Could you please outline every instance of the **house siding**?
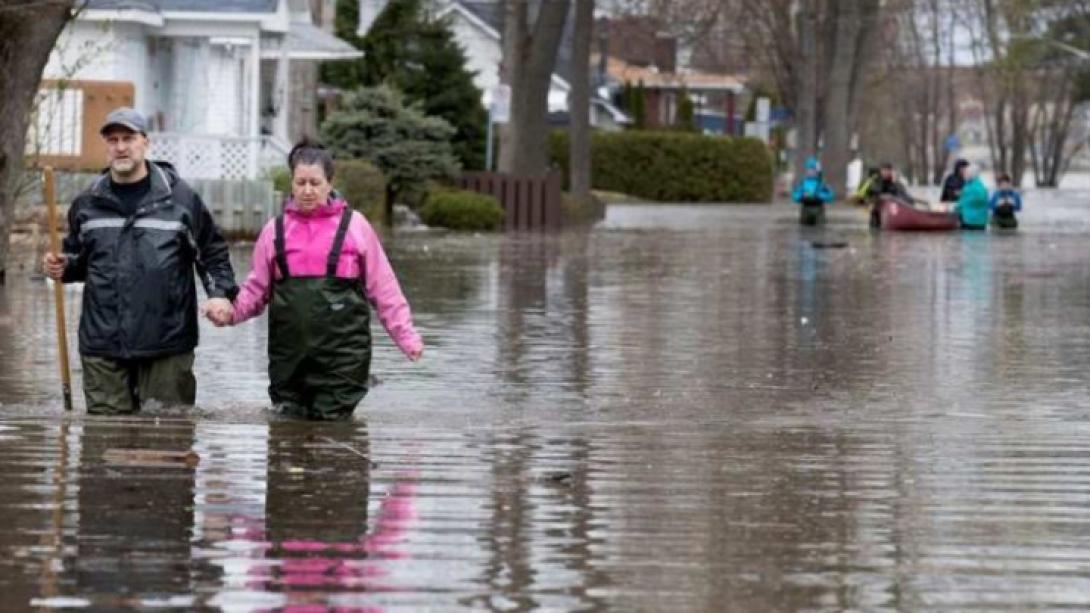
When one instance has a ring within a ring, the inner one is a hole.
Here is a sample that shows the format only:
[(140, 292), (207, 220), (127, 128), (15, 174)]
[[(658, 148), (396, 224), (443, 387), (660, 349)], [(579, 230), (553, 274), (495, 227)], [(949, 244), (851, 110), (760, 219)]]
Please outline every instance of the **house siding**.
[[(147, 35), (143, 26), (136, 24), (74, 22), (63, 32), (48, 62), (43, 75), (44, 79), (93, 80), (123, 80), (132, 82), (135, 88), (134, 107), (148, 114), (152, 109), (152, 98), (149, 94), (148, 83), (148, 54)], [(125, 75), (122, 79), (117, 75)]]
[(466, 67), (474, 73), (473, 82), (484, 94), (482, 101), (486, 106), (491, 102), (491, 91), (500, 83), (498, 70), (502, 56), (502, 51), (497, 41), (477, 27), (460, 16), (456, 12), (451, 14), (450, 26), (456, 40), (462, 47), (467, 57)]
[[(483, 93), (482, 102), (487, 108), (491, 102), (491, 92), (500, 82), (499, 69), (502, 58), (502, 49), (498, 40), (467, 19), (459, 12), (455, 10), (447, 14), (450, 21), (450, 26), (456, 40), (462, 47), (467, 57), (466, 67), (474, 73), (474, 83)], [(568, 110), (568, 89), (558, 86), (555, 79), (551, 84), (548, 96), (548, 106), (550, 112), (564, 111)]]

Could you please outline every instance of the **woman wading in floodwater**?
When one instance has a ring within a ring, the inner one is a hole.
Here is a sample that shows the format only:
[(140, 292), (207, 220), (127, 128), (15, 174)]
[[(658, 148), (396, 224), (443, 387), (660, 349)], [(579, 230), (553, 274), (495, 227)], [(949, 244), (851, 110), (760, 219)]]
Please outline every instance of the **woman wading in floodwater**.
[(413, 326), (411, 312), (386, 255), (370, 223), (331, 189), (334, 167), (331, 155), (320, 145), (305, 140), (293, 148), (287, 159), (292, 176), (292, 197), (281, 214), (265, 225), (254, 247), (251, 272), (233, 304), (233, 319), (209, 317), (218, 325), (238, 324), (260, 314), (269, 305), (269, 393), (274, 406), (284, 414), (308, 419), (325, 420), (347, 419), (367, 392), (371, 356), (370, 313), (369, 302), (374, 304), (379, 318), (391, 338), (408, 358), (416, 362), (423, 353), (423, 342)]

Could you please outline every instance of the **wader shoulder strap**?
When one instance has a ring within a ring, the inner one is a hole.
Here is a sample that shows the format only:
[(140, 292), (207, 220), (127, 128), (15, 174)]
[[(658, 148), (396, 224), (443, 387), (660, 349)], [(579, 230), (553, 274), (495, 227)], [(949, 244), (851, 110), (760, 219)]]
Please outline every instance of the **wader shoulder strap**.
[(352, 209), (346, 207), (342, 215), (328, 258), (326, 276), (335, 278), (337, 265), (343, 246), (344, 241), (352, 216)]
[(287, 262), (285, 245), (284, 214), (276, 216), (275, 223), (275, 237), (274, 242), (275, 256), (275, 260), (281, 271), (282, 278), (287, 278), (290, 276)]

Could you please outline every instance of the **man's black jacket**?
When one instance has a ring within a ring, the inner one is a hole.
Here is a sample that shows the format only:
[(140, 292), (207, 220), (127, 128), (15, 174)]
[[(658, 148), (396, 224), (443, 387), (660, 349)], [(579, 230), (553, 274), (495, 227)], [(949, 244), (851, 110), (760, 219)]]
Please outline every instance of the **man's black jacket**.
[(104, 172), (89, 188), (75, 199), (68, 213), (69, 231), (62, 247), (68, 258), (63, 282), (85, 282), (78, 344), (81, 354), (123, 359), (151, 358), (191, 351), (198, 342), (197, 312), (194, 267), (209, 297), (234, 298), (238, 291), (229, 259), (228, 247), (199, 196), (178, 176), (171, 165), (161, 162), (147, 162), (151, 187), (132, 215), (127, 215), (121, 201), (112, 193), (109, 172)]

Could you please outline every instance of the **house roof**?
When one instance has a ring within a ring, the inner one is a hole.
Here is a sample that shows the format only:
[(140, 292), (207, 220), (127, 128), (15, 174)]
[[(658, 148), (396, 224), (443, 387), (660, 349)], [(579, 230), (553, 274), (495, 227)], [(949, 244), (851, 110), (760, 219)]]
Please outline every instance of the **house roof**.
[[(736, 75), (720, 74), (695, 71), (671, 72), (661, 72), (653, 67), (631, 64), (612, 56), (607, 60), (607, 72), (610, 78), (621, 83), (629, 82), (636, 84), (642, 81), (645, 88), (671, 90), (684, 88), (693, 91), (731, 91), (737, 93), (744, 91), (744, 82)], [(596, 56), (591, 62), (597, 62)]]
[[(339, 60), (356, 59), (363, 56), (363, 52), (341, 39), (308, 22), (300, 21), (292, 21), (284, 39), (289, 59), (298, 60)], [(262, 47), (262, 58), (277, 59), (282, 50), (270, 42)]]
[(151, 12), (186, 12), (209, 13), (276, 13), (279, 4), (278, 0), (86, 0), (85, 8), (103, 10), (137, 10)]

